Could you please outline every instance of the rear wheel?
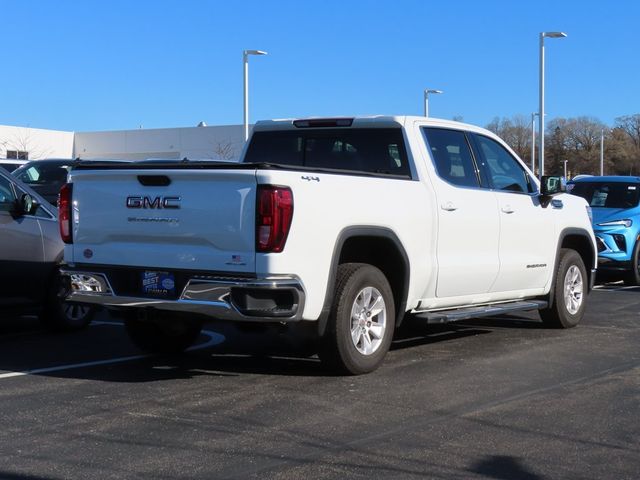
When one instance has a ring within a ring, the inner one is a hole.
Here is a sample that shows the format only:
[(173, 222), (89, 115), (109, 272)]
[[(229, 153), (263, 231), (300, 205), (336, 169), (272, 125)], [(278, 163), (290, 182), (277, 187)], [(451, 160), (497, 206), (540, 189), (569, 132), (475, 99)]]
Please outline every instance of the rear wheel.
[(40, 321), (49, 328), (54, 330), (65, 331), (79, 330), (88, 326), (95, 315), (96, 307), (86, 305), (71, 303), (64, 301), (64, 292), (58, 275), (56, 274), (52, 282), (42, 311), (39, 316)]
[(390, 346), (395, 326), (395, 317), (394, 300), (391, 288), (384, 274), (377, 268), (367, 264), (350, 263), (339, 265), (333, 303), (325, 334), (321, 340), (319, 355), (322, 361), (340, 372), (355, 375), (373, 371), (381, 364)]
[(586, 298), (588, 291), (588, 279), (582, 258), (575, 250), (567, 249), (561, 249), (559, 262), (557, 268), (553, 286), (554, 290), (553, 300), (547, 309), (540, 310), (540, 315), (544, 325), (553, 328), (570, 328), (575, 326), (580, 322), (586, 307)]
[(630, 271), (625, 274), (624, 281), (625, 285), (634, 286), (640, 285), (640, 241), (636, 241), (633, 251), (631, 262)]
[(203, 323), (197, 320), (170, 318), (162, 314), (157, 314), (151, 319), (141, 319), (135, 311), (126, 314), (124, 320), (126, 330), (133, 343), (143, 351), (151, 353), (181, 353), (196, 341), (202, 329)]

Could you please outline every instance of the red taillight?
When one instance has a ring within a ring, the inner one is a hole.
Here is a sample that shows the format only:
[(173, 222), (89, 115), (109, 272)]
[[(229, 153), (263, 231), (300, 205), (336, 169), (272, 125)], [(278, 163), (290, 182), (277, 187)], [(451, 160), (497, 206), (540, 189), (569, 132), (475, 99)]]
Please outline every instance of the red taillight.
[(62, 187), (59, 194), (58, 209), (58, 213), (60, 232), (63, 242), (69, 244), (73, 243), (72, 232), (72, 184), (66, 182)]
[(291, 224), (293, 213), (293, 195), (289, 188), (270, 185), (258, 186), (257, 195), (256, 222), (256, 250), (259, 252), (282, 252), (285, 245)]

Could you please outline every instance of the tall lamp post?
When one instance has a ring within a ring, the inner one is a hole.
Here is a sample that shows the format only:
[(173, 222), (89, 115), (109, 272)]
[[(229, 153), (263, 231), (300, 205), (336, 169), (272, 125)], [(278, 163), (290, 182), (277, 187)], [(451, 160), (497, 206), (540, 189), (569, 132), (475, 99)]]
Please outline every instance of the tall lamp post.
[(540, 52), (539, 81), (539, 162), (539, 175), (541, 178), (544, 174), (544, 132), (545, 134), (544, 125), (544, 41), (545, 37), (550, 38), (562, 38), (567, 37), (567, 34), (563, 32), (540, 32)]
[(249, 117), (248, 94), (248, 59), (250, 55), (267, 55), (267, 52), (259, 50), (243, 50), (243, 66), (244, 74), (243, 78), (244, 82), (244, 138), (245, 143), (248, 139), (249, 133)]
[(600, 176), (604, 176), (604, 129), (601, 129), (600, 150)]
[(535, 175), (535, 118), (538, 114), (537, 112), (533, 112), (531, 115), (531, 131), (532, 135), (531, 148), (532, 149), (531, 154), (531, 170)]
[(563, 162), (564, 166), (564, 176), (566, 180), (567, 177), (567, 164), (568, 160), (564, 160)]
[(428, 98), (429, 94), (440, 94), (445, 93), (441, 90), (429, 89), (425, 89), (424, 92), (424, 116), (427, 117), (429, 116)]

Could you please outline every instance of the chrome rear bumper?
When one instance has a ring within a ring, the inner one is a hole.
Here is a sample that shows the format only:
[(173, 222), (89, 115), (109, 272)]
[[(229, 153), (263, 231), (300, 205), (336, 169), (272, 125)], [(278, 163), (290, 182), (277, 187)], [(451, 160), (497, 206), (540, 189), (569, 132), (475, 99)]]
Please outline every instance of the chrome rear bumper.
[(119, 295), (112, 287), (107, 273), (61, 268), (62, 280), (66, 286), (66, 301), (85, 304), (100, 305), (112, 310), (135, 309), (151, 309), (200, 315), (219, 320), (265, 322), (286, 322), (297, 321), (301, 319), (304, 306), (305, 294), (300, 280), (294, 276), (276, 276), (259, 279), (233, 279), (222, 277), (190, 278), (177, 298), (165, 298), (146, 296)]

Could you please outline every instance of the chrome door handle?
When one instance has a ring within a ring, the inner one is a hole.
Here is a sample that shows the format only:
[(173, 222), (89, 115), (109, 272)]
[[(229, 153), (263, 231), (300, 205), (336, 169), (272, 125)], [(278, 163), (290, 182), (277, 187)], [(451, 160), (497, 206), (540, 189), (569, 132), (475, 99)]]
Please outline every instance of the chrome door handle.
[(450, 201), (446, 201), (448, 202), (444, 202), (441, 204), (441, 208), (446, 211), (453, 211), (457, 210), (458, 207), (452, 202)]
[(504, 205), (501, 209), (503, 213), (509, 214), (514, 213), (515, 210), (509, 205)]

